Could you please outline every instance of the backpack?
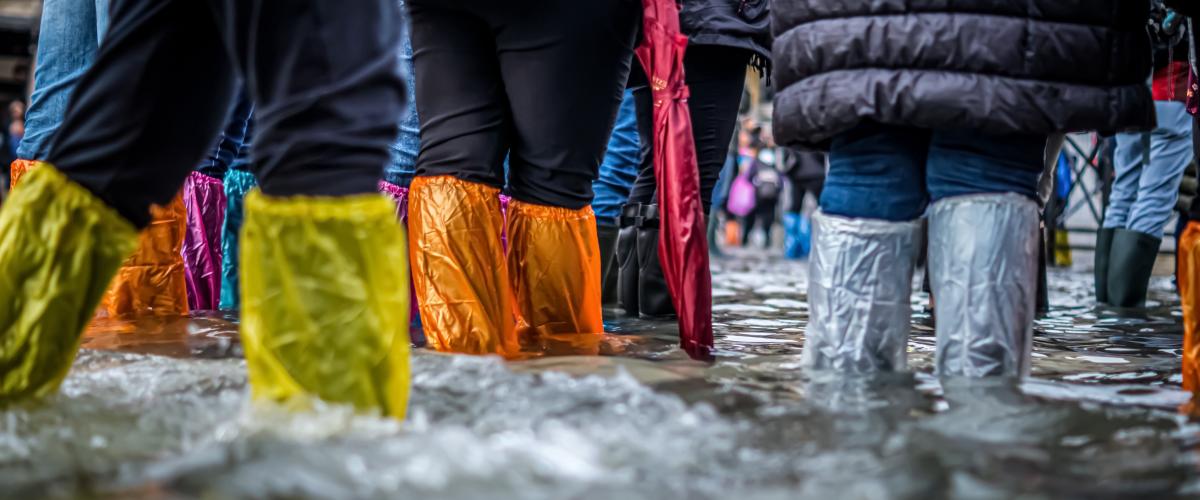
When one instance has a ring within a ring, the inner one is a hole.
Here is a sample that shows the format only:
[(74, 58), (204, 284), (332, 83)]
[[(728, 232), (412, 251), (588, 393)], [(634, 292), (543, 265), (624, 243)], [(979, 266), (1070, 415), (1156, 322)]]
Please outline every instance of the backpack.
[(756, 198), (760, 200), (769, 199), (778, 199), (783, 188), (783, 182), (782, 177), (778, 171), (770, 165), (759, 163), (751, 180), (755, 188)]

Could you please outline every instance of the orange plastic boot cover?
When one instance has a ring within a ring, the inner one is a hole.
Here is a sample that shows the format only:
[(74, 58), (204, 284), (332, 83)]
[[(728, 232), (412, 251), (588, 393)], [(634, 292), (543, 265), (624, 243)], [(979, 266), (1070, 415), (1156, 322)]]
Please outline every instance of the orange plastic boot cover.
[(137, 250), (122, 266), (103, 298), (100, 312), (110, 317), (119, 317), (135, 315), (154, 315), (159, 316), (184, 314), (188, 313), (186, 277), (182, 251), (183, 242), (186, 231), (186, 211), (181, 195), (177, 195), (168, 205), (151, 207), (152, 219), (150, 225), (141, 232)]
[(417, 299), (428, 346), (441, 351), (477, 354), (514, 354), (518, 351), (508, 287), (509, 280), (500, 239), (503, 227), (498, 198), (498, 189), (481, 184), (468, 182), (450, 176), (416, 177), (410, 186), (409, 211), (410, 256)]
[(508, 233), (509, 243), (507, 259), (517, 318), (518, 336), (524, 340), (546, 335), (586, 333), (598, 334), (603, 332), (601, 294), (599, 245), (594, 214), (590, 206), (577, 210), (526, 203), (513, 199), (508, 208)]
[(1184, 328), (1184, 336), (1182, 362), (1183, 388), (1193, 393), (1193, 400), (1187, 409), (1190, 414), (1200, 416), (1195, 399), (1200, 391), (1200, 338), (1196, 337), (1200, 334), (1200, 290), (1197, 289), (1200, 284), (1200, 221), (1190, 221), (1180, 238), (1178, 260), (1178, 285), (1181, 297)]

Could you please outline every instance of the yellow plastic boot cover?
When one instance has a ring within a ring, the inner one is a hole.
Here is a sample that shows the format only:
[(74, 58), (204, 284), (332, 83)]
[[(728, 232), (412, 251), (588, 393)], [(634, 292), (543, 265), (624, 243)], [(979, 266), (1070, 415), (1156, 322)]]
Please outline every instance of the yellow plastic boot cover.
[(241, 247), (242, 341), (254, 397), (304, 406), (311, 395), (333, 403), (348, 403), (363, 411), (376, 411), (402, 420), (406, 410), (409, 388), (408, 280), (403, 229), (396, 220), (394, 205), (380, 194), (345, 197), (269, 197), (256, 191), (247, 196)]
[(137, 229), (94, 195), (52, 167), (45, 165), (28, 173), (0, 213), (0, 312), (0, 405), (25, 398), (45, 396), (54, 392), (67, 373), (77, 351), (82, 332), (88, 323), (106, 287), (122, 262), (134, 249), (137, 239)]
[(186, 210), (181, 195), (177, 195), (168, 205), (151, 207), (152, 219), (150, 225), (142, 231), (136, 252), (126, 260), (103, 298), (101, 311), (111, 317), (119, 317), (143, 314), (160, 316), (186, 314), (188, 310), (185, 266), (182, 256), (182, 249), (186, 226)]
[(516, 310), (518, 335), (523, 341), (547, 335), (584, 333), (598, 334), (603, 332), (599, 248), (595, 219), (591, 206), (576, 210), (525, 203), (513, 199), (508, 212), (509, 247), (507, 259)]
[(1196, 401), (1200, 394), (1200, 330), (1200, 256), (1200, 222), (1193, 221), (1188, 223), (1184, 232), (1180, 237), (1177, 261), (1178, 285), (1181, 297), (1184, 328), (1184, 335), (1182, 359), (1182, 384), (1185, 390), (1191, 391), (1194, 395), (1191, 403), (1185, 406), (1184, 411), (1194, 416), (1200, 416), (1200, 401)]
[(409, 226), (412, 239), (410, 247), (413, 263), (414, 284), (425, 335), (430, 346), (441, 351), (477, 354), (516, 354), (519, 349), (515, 337), (508, 277), (500, 238), (503, 225), (498, 198), (499, 190), (485, 185), (463, 181), (449, 176), (416, 177), (410, 186)]

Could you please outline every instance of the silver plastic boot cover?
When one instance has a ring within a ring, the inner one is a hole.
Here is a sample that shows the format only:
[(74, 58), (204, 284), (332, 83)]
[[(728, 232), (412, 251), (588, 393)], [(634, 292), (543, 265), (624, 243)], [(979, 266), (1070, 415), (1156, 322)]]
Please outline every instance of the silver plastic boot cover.
[(1038, 230), (1039, 224), (1037, 203), (1025, 197), (1011, 193), (972, 195), (943, 199), (932, 205), (929, 216), (929, 254), (931, 285), (935, 302), (937, 347), (936, 358), (937, 374), (945, 376), (983, 377), (988, 376), (1026, 376), (1029, 371), (1037, 284)]
[(808, 368), (855, 373), (902, 370), (906, 367), (906, 350), (911, 318), (911, 284), (916, 255), (920, 248), (920, 221), (892, 222), (868, 219), (852, 219), (819, 213), (813, 216), (812, 248), (809, 264), (809, 289), (810, 317), (804, 351), (804, 363)]

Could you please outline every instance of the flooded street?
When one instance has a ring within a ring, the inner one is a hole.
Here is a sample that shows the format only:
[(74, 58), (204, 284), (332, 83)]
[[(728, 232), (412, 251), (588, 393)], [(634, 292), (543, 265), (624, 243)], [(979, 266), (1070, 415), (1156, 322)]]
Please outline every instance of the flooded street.
[(738, 259), (714, 261), (716, 363), (693, 362), (675, 347), (674, 325), (611, 317), (605, 338), (548, 338), (519, 360), (444, 355), (415, 350), (413, 395), (406, 423), (352, 415), (340, 407), (299, 414), (250, 405), (235, 323), (221, 315), (94, 324), (61, 394), (44, 403), (0, 412), (0, 497), (299, 498), (957, 498), (1168, 497), (1200, 495), (1200, 426), (1188, 422), (1176, 408), (1189, 397), (1179, 389), (1180, 312), (1173, 286), (1167, 278), (1154, 278), (1150, 308), (1132, 318), (1091, 306), (1091, 275), (1071, 271), (1051, 272), (1051, 314), (1038, 322), (1032, 379), (1019, 386), (1010, 381), (938, 381), (930, 375), (935, 342), (925, 294), (914, 294), (914, 333), (909, 341), (911, 372), (861, 380), (805, 373), (799, 365), (807, 316), (804, 264), (751, 254)]

